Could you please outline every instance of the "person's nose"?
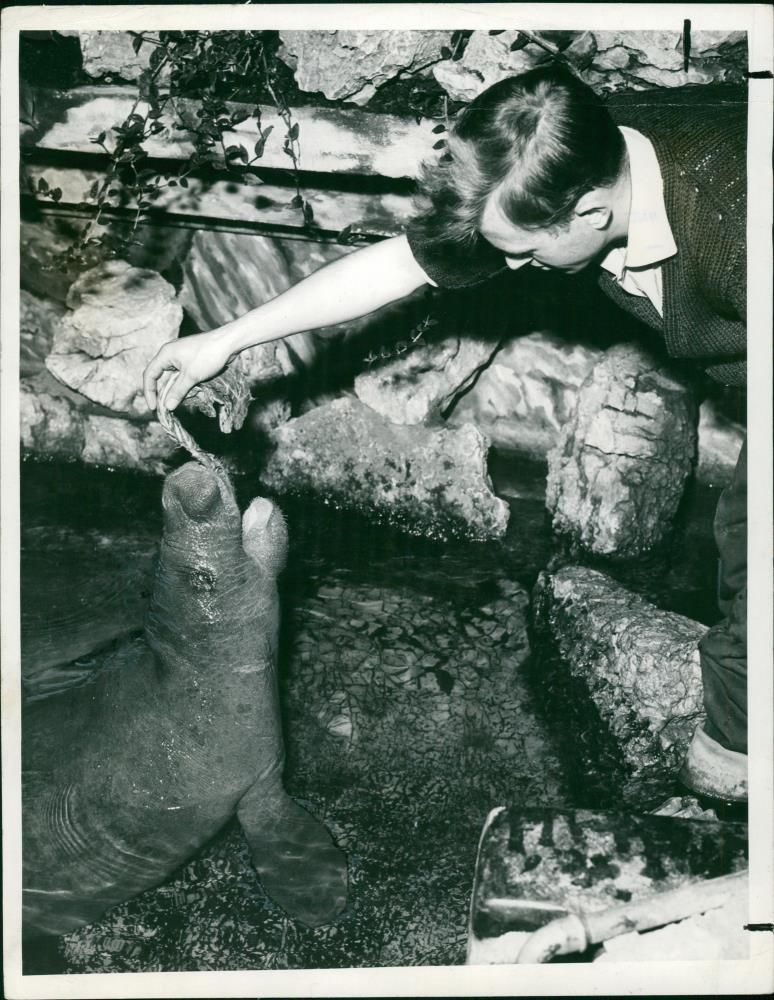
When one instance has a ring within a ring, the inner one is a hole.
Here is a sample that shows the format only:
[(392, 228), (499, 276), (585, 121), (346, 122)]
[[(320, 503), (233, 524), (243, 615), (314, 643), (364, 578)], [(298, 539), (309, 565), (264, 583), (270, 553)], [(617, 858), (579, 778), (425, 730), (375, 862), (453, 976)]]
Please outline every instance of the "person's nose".
[(505, 259), (507, 268), (514, 270), (517, 270), (531, 262), (532, 258), (526, 257), (511, 257), (506, 255)]

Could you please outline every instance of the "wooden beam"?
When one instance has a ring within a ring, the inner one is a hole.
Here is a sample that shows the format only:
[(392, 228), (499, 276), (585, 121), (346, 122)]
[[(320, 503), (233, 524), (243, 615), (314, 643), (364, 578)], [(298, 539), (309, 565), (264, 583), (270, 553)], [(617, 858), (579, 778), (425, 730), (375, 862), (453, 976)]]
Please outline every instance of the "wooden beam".
[[(407, 178), (416, 177), (421, 161), (440, 155), (432, 146), (439, 140), (432, 130), (437, 123), (429, 119), (416, 123), (415, 119), (348, 109), (302, 107), (293, 109), (293, 119), (299, 124), (300, 168), (305, 171), (339, 174)], [(35, 122), (23, 132), (22, 144), (43, 149), (93, 152), (98, 149), (91, 140), (105, 130), (109, 149), (114, 143), (110, 127), (120, 124), (132, 110), (138, 90), (125, 86), (90, 86), (61, 92), (41, 89), (35, 91)], [(175, 121), (196, 122), (194, 101), (176, 98), (174, 104), (177, 114), (166, 113), (160, 120), (165, 130), (147, 140), (145, 147), (151, 157), (185, 161), (193, 149), (185, 132), (172, 127)], [(274, 126), (257, 167), (288, 170), (292, 163), (282, 149), (286, 127), (274, 108), (263, 107), (262, 127)], [(255, 120), (250, 117), (224, 136), (226, 145), (244, 145), (251, 157), (258, 135)], [(228, 103), (229, 110), (252, 111), (251, 105)], [(147, 104), (141, 103), (136, 110), (143, 115), (147, 110)]]

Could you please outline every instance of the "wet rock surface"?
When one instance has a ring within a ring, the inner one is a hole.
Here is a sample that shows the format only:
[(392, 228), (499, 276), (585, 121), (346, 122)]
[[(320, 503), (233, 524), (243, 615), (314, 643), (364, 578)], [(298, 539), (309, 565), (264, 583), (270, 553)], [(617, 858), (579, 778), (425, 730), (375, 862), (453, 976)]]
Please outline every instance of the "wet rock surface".
[(536, 630), (552, 645), (560, 670), (581, 681), (621, 755), (626, 782), (625, 797), (641, 804), (667, 795), (696, 726), (703, 720), (702, 682), (697, 644), (707, 628), (683, 616), (661, 610), (606, 575), (586, 567), (570, 566), (540, 575), (533, 597)]
[(696, 410), (691, 391), (638, 346), (622, 344), (608, 350), (580, 388), (574, 415), (563, 427), (558, 444), (548, 455), (547, 505), (555, 530), (583, 549), (599, 555), (632, 555), (647, 551), (664, 539), (678, 507), (686, 481), (692, 470), (696, 451)]
[(63, 319), (56, 332), (52, 352), (46, 360), (46, 367), (60, 381), (92, 401), (127, 416), (146, 416), (149, 412), (142, 393), (142, 373), (146, 365), (164, 343), (176, 337), (182, 320), (182, 310), (176, 299), (174, 288), (154, 271), (134, 268), (125, 261), (114, 260), (86, 272), (75, 281), (68, 292), (67, 303), (71, 311)]
[(356, 399), (342, 398), (316, 408), (271, 432), (275, 450), (262, 474), (263, 483), (281, 493), (311, 493), (341, 508), (371, 511), (378, 518), (412, 532), (438, 538), (456, 534), (478, 540), (503, 536), (509, 515), (506, 503), (493, 495), (486, 467), (487, 443), (473, 426), (457, 429), (398, 426), (389, 422)]
[(440, 421), (441, 415), (457, 396), (467, 388), (495, 352), (497, 345), (487, 340), (473, 336), (464, 337), (450, 336), (425, 345), (393, 360), (358, 375), (354, 382), (354, 392), (362, 402), (394, 423), (411, 425), (425, 422)]

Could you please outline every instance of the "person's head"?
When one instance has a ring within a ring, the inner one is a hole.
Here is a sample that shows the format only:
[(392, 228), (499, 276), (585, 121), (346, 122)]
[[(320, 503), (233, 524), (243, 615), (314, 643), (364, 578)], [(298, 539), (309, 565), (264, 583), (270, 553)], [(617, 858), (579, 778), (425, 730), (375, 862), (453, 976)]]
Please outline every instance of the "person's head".
[(568, 70), (551, 65), (500, 81), (486, 90), (461, 112), (448, 138), (447, 153), (438, 166), (425, 170), (422, 187), (431, 204), (423, 223), (429, 236), (460, 246), (470, 245), (480, 236), (504, 253), (511, 268), (527, 263), (571, 271), (580, 270), (615, 240), (625, 235), (628, 209), (626, 150), (623, 138), (598, 96)]

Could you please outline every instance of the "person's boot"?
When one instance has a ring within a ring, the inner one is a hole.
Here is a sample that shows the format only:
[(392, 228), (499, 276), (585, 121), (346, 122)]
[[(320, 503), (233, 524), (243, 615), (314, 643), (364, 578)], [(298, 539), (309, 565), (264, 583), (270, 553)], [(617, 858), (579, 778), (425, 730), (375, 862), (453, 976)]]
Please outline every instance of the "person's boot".
[(746, 802), (748, 797), (748, 758), (746, 754), (726, 749), (699, 727), (694, 734), (678, 777), (682, 784), (698, 795), (731, 803)]

